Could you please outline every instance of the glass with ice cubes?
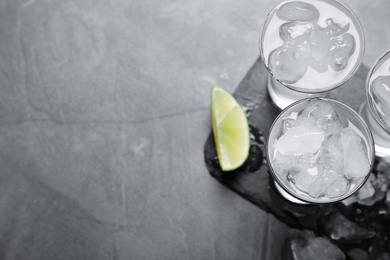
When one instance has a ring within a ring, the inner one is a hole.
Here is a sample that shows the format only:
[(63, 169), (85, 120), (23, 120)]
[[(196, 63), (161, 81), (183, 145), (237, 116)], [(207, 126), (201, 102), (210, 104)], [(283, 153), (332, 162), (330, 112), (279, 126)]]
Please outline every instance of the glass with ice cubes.
[(364, 50), (364, 37), (362, 28), (359, 21), (351, 10), (343, 4), (335, 0), (287, 0), (276, 6), (269, 14), (263, 26), (260, 41), (260, 52), (265, 65), (270, 74), (267, 85), (268, 91), (272, 100), (278, 107), (283, 108), (302, 98), (324, 96), (326, 92), (340, 86), (350, 78), (360, 65)]
[(365, 122), (358, 113), (346, 105), (338, 101), (326, 98), (307, 98), (296, 102), (284, 109), (276, 119), (270, 129), (267, 142), (267, 157), (269, 167), (277, 188), (286, 199), (298, 203), (331, 203), (343, 200), (358, 190), (368, 178), (374, 163), (374, 142), (370, 131)]
[(390, 156), (390, 51), (382, 55), (375, 63), (368, 75), (366, 83), (366, 102), (361, 109), (361, 113), (370, 128), (374, 138), (376, 155), (381, 157), (386, 156)]

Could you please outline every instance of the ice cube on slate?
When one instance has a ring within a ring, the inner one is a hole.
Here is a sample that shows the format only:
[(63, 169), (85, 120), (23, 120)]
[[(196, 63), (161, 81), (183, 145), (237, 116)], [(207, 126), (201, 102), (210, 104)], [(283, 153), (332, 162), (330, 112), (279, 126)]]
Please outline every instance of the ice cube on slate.
[(275, 142), (275, 150), (279, 152), (284, 155), (290, 155), (294, 156), (301, 155), (307, 153), (316, 153), (320, 148), (321, 144), (324, 139), (324, 132), (320, 129), (314, 126), (306, 125), (299, 125), (299, 126), (291, 128)]
[(370, 164), (367, 155), (366, 145), (365, 147), (363, 138), (357, 134), (355, 130), (353, 130), (351, 126), (343, 129), (340, 133), (340, 140), (339, 142), (343, 150), (344, 166), (344, 172), (347, 178), (356, 179), (364, 177), (368, 173), (370, 169)]
[(390, 76), (380, 76), (374, 80), (372, 84), (372, 93), (378, 113), (385, 122), (388, 127), (390, 127)]
[(375, 190), (372, 184), (372, 180), (376, 177), (374, 175), (370, 175), (370, 177), (365, 183), (358, 191), (356, 194), (359, 200), (367, 199), (373, 197), (375, 193)]
[(324, 102), (320, 100), (314, 101), (309, 103), (306, 109), (303, 110), (299, 116), (300, 120), (307, 118), (315, 119), (317, 126), (321, 129), (327, 134), (335, 133), (341, 130), (345, 126), (342, 122), (338, 114), (333, 105), (328, 102)]
[(358, 242), (364, 239), (371, 238), (375, 236), (376, 232), (372, 229), (366, 228), (361, 227), (354, 222), (350, 220), (338, 211), (334, 211), (329, 214), (323, 217), (319, 222), (320, 229), (321, 229), (323, 234), (336, 241), (340, 241), (341, 243), (354, 242)]
[(387, 190), (388, 192), (390, 182), (388, 174), (383, 172), (378, 172), (375, 174), (371, 174), (369, 179), (366, 183), (370, 182), (374, 191), (373, 195), (369, 197), (362, 199), (359, 198), (358, 203), (362, 205), (371, 206), (385, 197)]
[(311, 231), (307, 230), (303, 230), (291, 229), (290, 234), (285, 242), (282, 251), (282, 259), (311, 260), (315, 259), (316, 260), (345, 260), (346, 258), (344, 254), (338, 246), (333, 243), (328, 239), (324, 237), (318, 237)]
[(390, 191), (389, 189), (386, 193), (386, 197), (385, 202), (389, 208), (390, 206)]

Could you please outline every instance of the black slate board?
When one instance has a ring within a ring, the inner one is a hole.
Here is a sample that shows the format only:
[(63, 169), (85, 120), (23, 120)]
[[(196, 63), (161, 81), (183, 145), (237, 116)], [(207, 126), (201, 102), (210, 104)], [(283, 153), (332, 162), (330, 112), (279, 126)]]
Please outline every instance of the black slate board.
[[(390, 207), (383, 201), (375, 204), (375, 211), (370, 207), (364, 207), (353, 203), (358, 206), (347, 206), (342, 203), (323, 205), (301, 205), (290, 202), (283, 198), (276, 189), (269, 173), (264, 151), (264, 142), (267, 138), (269, 129), (273, 121), (281, 110), (272, 103), (267, 93), (266, 84), (268, 73), (260, 57), (255, 63), (241, 82), (233, 95), (246, 111), (251, 132), (251, 146), (249, 160), (239, 169), (229, 172), (222, 172), (219, 166), (212, 133), (208, 137), (204, 146), (204, 154), (205, 162), (210, 174), (221, 183), (247, 200), (258, 206), (292, 227), (300, 229), (309, 229), (321, 236), (326, 235), (331, 239), (332, 234), (339, 234), (339, 239), (333, 241), (346, 252), (354, 248), (363, 248), (368, 251), (376, 250), (376, 244), (382, 244), (372, 237), (384, 232), (378, 230), (387, 230), (390, 226)], [(362, 65), (351, 79), (342, 86), (328, 93), (327, 97), (342, 101), (357, 111), (364, 102), (365, 94), (365, 82), (368, 72), (368, 68)], [(390, 245), (378, 248), (378, 252), (389, 251)], [(355, 212), (362, 212), (372, 217), (361, 216)], [(382, 233), (380, 237), (381, 241), (387, 240)], [(376, 157), (375, 170), (380, 160)], [(387, 218), (382, 222), (384, 211)]]
[[(204, 152), (206, 164), (211, 175), (219, 181), (246, 199), (257, 205), (261, 208), (272, 213), (278, 218), (284, 222), (294, 227), (315, 229), (317, 219), (325, 213), (333, 209), (333, 205), (318, 206), (314, 205), (300, 205), (292, 203), (284, 199), (275, 188), (271, 177), (268, 172), (268, 168), (265, 160), (264, 151), (261, 151), (259, 156), (263, 161), (260, 167), (254, 171), (245, 170), (245, 166), (231, 172), (222, 172), (218, 165), (217, 157), (212, 132), (206, 142), (204, 148)], [(251, 68), (238, 87), (233, 95), (242, 106), (247, 109), (248, 121), (252, 131), (256, 131), (262, 134), (265, 140), (268, 134), (268, 131), (273, 121), (281, 110), (274, 105), (270, 99), (266, 87), (268, 73), (260, 57)], [(365, 66), (361, 66), (355, 75), (342, 86), (328, 93), (328, 97), (342, 101), (357, 111), (364, 100), (364, 94), (365, 80), (368, 70)]]

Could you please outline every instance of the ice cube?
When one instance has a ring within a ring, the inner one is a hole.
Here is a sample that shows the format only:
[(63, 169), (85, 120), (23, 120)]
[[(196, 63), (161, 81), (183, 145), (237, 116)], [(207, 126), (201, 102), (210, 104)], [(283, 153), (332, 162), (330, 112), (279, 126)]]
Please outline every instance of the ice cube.
[(376, 164), (375, 169), (376, 171), (384, 173), (390, 178), (390, 157), (382, 157), (379, 161), (379, 162), (380, 163)]
[(299, 117), (297, 120), (297, 125), (306, 126), (315, 126), (317, 127), (316, 119), (313, 117)]
[(379, 76), (373, 81), (372, 86), (372, 93), (376, 108), (378, 113), (381, 118), (385, 121), (386, 125), (390, 127), (390, 76)]
[(291, 229), (290, 234), (285, 242), (282, 251), (281, 249), (282, 259), (314, 260), (345, 260), (346, 258), (342, 250), (336, 245), (324, 237), (319, 237), (315, 235), (312, 231), (306, 230)]
[(327, 25), (324, 29), (324, 32), (330, 37), (336, 37), (341, 35), (349, 30), (350, 26), (350, 24), (349, 23), (343, 26), (337, 23), (334, 23), (333, 19), (330, 18), (326, 20)]
[(283, 118), (282, 127), (283, 133), (285, 133), (290, 129), (299, 126), (307, 126), (309, 127), (316, 126), (316, 122), (314, 118), (298, 118), (298, 114), (297, 112), (293, 112), (289, 117)]
[(390, 191), (389, 189), (386, 193), (386, 197), (385, 202), (390, 209)]
[(332, 69), (336, 71), (340, 71), (346, 68), (349, 59), (354, 52), (355, 50), (355, 37), (348, 33), (346, 33), (342, 35), (331, 39), (332, 44), (331, 53), (332, 54), (329, 58), (329, 64), (332, 68)]
[(367, 153), (367, 149), (363, 139), (356, 131), (349, 126), (349, 127), (343, 129), (340, 133), (340, 144), (343, 150), (344, 168), (344, 172), (347, 178), (356, 179), (361, 178), (368, 174), (370, 169), (370, 163), (368, 159)]
[(346, 206), (348, 206), (354, 204), (356, 201), (357, 203), (358, 198), (354, 195), (353, 195), (351, 196), (350, 196), (347, 198), (343, 200), (342, 199), (342, 203)]
[(270, 69), (275, 77), (281, 81), (290, 84), (296, 83), (299, 80), (304, 76), (306, 72), (308, 67), (306, 62), (304, 56), (300, 55), (300, 54), (293, 46), (286, 44), (281, 47), (274, 50), (270, 53), (268, 63)]
[(292, 112), (289, 116), (282, 119), (282, 133), (284, 133), (290, 129), (290, 128), (295, 127), (299, 124), (298, 123), (297, 119), (298, 113), (296, 112)]
[(312, 56), (315, 61), (321, 61), (329, 55), (332, 44), (328, 35), (322, 30), (318, 30), (310, 36), (310, 41), (311, 45), (310, 50)]
[(347, 180), (343, 176), (339, 174), (334, 171), (327, 171), (323, 169), (321, 165), (313, 164), (309, 167), (304, 165), (295, 167), (289, 172), (287, 177), (289, 181), (293, 183), (298, 189), (308, 194), (314, 198), (318, 198), (323, 196), (330, 197), (335, 197), (340, 196), (346, 193), (349, 185)]
[(288, 169), (293, 166), (294, 160), (294, 156), (288, 156), (284, 155), (279, 152), (276, 152), (273, 159), (273, 165), (275, 169), (276, 173), (277, 171), (279, 175), (287, 175)]
[(284, 119), (282, 125), (282, 133), (285, 133), (290, 129), (297, 126), (297, 121), (293, 119), (289, 118), (288, 119)]
[(304, 192), (315, 198), (321, 197), (323, 190), (321, 187), (321, 182), (317, 181), (322, 173), (322, 169), (318, 169), (318, 167), (310, 167), (310, 168), (306, 165), (298, 165), (295, 167), (290, 169), (287, 176), (288, 180), (295, 185), (295, 187)]
[[(334, 171), (332, 171), (324, 170), (323, 172), (316, 181), (319, 184), (312, 186), (309, 190), (309, 194), (318, 193), (320, 193), (327, 197), (331, 196), (334, 197), (338, 191), (339, 195), (338, 196), (345, 194), (347, 185), (344, 181), (344, 177)], [(338, 182), (342, 182), (344, 183), (339, 186), (334, 185)], [(333, 190), (331, 186), (335, 187), (334, 188)], [(343, 188), (344, 185), (344, 190)], [(327, 193), (330, 192), (329, 194)]]
[(294, 43), (296, 56), (297, 55), (299, 55), (300, 59), (306, 63), (307, 65), (312, 59), (310, 49), (310, 42), (305, 40), (302, 40), (304, 41)]
[(356, 194), (359, 200), (367, 199), (373, 197), (375, 193), (375, 190), (373, 186), (372, 187), (372, 182), (375, 177), (374, 175), (370, 175), (370, 177), (366, 182), (358, 191)]
[(362, 240), (374, 237), (376, 233), (374, 230), (361, 227), (352, 221), (347, 218), (338, 211), (333, 211), (333, 212), (325, 216), (320, 222), (321, 229), (323, 234), (335, 241), (343, 242), (344, 244), (358, 242)]
[(318, 20), (319, 16), (319, 12), (317, 8), (311, 4), (299, 1), (292, 1), (294, 2), (290, 2), (283, 5), (277, 10), (276, 14), (280, 19), (288, 21), (305, 21)]
[(305, 154), (297, 156), (282, 155), (281, 153), (277, 152), (276, 152), (273, 165), (275, 169), (275, 171), (279, 173), (278, 174), (282, 176), (286, 176), (290, 173), (294, 173), (307, 168), (314, 162), (315, 162), (316, 155), (314, 154)]
[(306, 40), (308, 40), (312, 33), (315, 29), (315, 25), (313, 23), (307, 22), (289, 22), (281, 25), (279, 31), (280, 37), (285, 41), (292, 41), (297, 43), (301, 43), (305, 41)]
[(308, 66), (309, 66), (315, 70), (320, 73), (323, 73), (327, 71), (328, 69), (328, 64), (329, 56), (332, 54), (327, 54), (322, 60), (316, 61), (316, 60), (312, 58), (307, 60), (307, 62)]
[(343, 171), (343, 151), (339, 144), (340, 140), (340, 135), (338, 134), (333, 134), (324, 140), (323, 145), (320, 152), (318, 162), (323, 168), (330, 171), (331, 170), (340, 173)]
[(275, 144), (275, 150), (279, 152), (284, 155), (291, 155), (295, 156), (300, 155), (307, 153), (315, 153), (319, 150), (324, 139), (324, 132), (320, 129), (314, 126), (306, 125), (300, 125), (290, 129), (278, 139)]
[(307, 108), (303, 110), (299, 116), (300, 121), (304, 118), (314, 118), (316, 121), (316, 125), (328, 135), (329, 134), (335, 133), (341, 130), (345, 126), (342, 122), (336, 110), (333, 105), (328, 102), (323, 101), (318, 99), (313, 99), (307, 106)]
[(325, 191), (325, 196), (331, 198), (336, 198), (346, 194), (349, 189), (350, 182), (343, 176), (339, 175), (339, 177), (332, 182), (327, 188)]
[(375, 190), (372, 196), (366, 198), (360, 199), (360, 197), (358, 203), (362, 205), (371, 206), (385, 197), (385, 195), (389, 188), (389, 176), (385, 173), (381, 172), (377, 172), (377, 175), (371, 174), (369, 180), (365, 183), (371, 183), (371, 187)]

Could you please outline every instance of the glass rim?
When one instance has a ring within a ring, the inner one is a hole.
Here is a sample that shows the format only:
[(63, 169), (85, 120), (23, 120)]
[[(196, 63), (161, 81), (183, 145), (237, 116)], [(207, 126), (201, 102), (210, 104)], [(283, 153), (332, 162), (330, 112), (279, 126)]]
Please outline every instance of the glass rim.
[(390, 135), (390, 129), (387, 129), (387, 128), (384, 124), (383, 120), (381, 120), (377, 113), (375, 107), (374, 109), (373, 101), (370, 94), (372, 87), (372, 83), (370, 86), (370, 80), (379, 63), (383, 60), (390, 59), (390, 55), (389, 57), (386, 57), (390, 54), (390, 50), (388, 50), (382, 54), (379, 58), (377, 58), (373, 65), (370, 69), (367, 76), (365, 84), (366, 103), (368, 104), (367, 106), (370, 112), (374, 119), (386, 133)]
[(294, 91), (305, 93), (322, 93), (333, 90), (341, 86), (347, 82), (356, 72), (362, 63), (363, 58), (365, 51), (365, 34), (362, 26), (360, 21), (356, 15), (347, 5), (343, 3), (338, 0), (314, 0), (321, 2), (332, 1), (337, 3), (345, 8), (352, 16), (356, 21), (356, 28), (359, 34), (360, 31), (361, 36), (360, 38), (361, 46), (358, 58), (353, 68), (344, 79), (333, 85), (318, 89), (311, 89), (308, 91), (304, 89), (294, 87), (288, 84), (284, 83), (274, 76), (273, 72), (269, 68), (266, 64), (265, 57), (263, 49), (263, 43), (266, 25), (272, 13), (279, 7), (283, 5), (288, 2), (300, 1), (298, 0), (285, 0), (273, 7), (271, 11), (267, 15), (261, 26), (261, 32), (259, 38), (259, 43), (260, 55), (266, 69), (269, 73), (271, 77), (272, 77), (284, 86)]
[[(312, 97), (299, 100), (291, 104), (281, 111), (275, 119), (269, 129), (266, 144), (265, 146), (267, 163), (269, 170), (274, 180), (278, 183), (280, 187), (290, 195), (297, 199), (310, 204), (320, 205), (331, 204), (339, 202), (346, 199), (356, 193), (366, 182), (371, 174), (374, 166), (375, 160), (375, 145), (373, 137), (371, 132), (369, 128), (364, 120), (359, 113), (344, 103), (331, 98), (317, 97)], [(352, 191), (346, 193), (338, 198), (330, 199), (325, 201), (321, 201), (316, 199), (311, 199), (307, 197), (300, 196), (294, 192), (283, 183), (274, 169), (272, 164), (272, 160), (270, 160), (269, 148), (270, 146), (270, 134), (274, 127), (281, 117), (285, 113), (292, 108), (302, 103), (304, 103), (314, 99), (318, 99), (323, 100), (327, 102), (332, 102), (337, 104), (344, 108), (353, 115), (355, 116), (364, 129), (366, 133), (363, 133), (366, 139), (366, 134), (368, 135), (369, 140), (366, 140), (368, 144), (371, 148), (371, 156), (368, 156), (370, 162), (370, 168), (364, 177), (363, 181), (354, 187)]]

